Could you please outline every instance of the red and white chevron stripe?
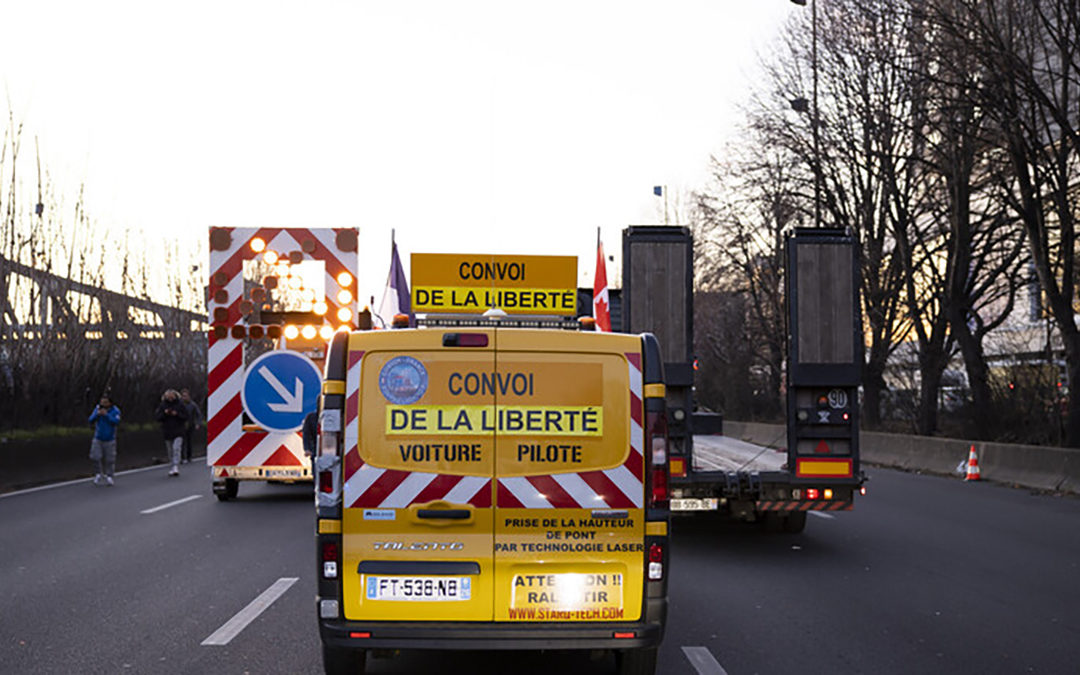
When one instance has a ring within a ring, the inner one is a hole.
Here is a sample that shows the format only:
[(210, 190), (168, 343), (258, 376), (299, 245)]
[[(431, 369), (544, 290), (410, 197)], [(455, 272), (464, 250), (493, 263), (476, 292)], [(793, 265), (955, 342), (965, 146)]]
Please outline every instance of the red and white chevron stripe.
[[(215, 466), (299, 466), (305, 463), (301, 437), (297, 432), (279, 433), (245, 432), (242, 427), (241, 389), (244, 377), (244, 340), (231, 337), (217, 338), (211, 327), (208, 350), (208, 400), (207, 404), (208, 464)], [(266, 249), (285, 255), (292, 251), (303, 251), (302, 243), (307, 239), (314, 243), (314, 252), (304, 254), (305, 260), (321, 260), (325, 266), (325, 301), (329, 307), (328, 316), (334, 317), (342, 305), (337, 296), (342, 289), (336, 277), (346, 271), (355, 277), (358, 260), (357, 251), (343, 252), (337, 249), (336, 238), (341, 229), (323, 228), (212, 228), (211, 233), (221, 229), (231, 234), (231, 243), (226, 250), (210, 249), (210, 275), (208, 313), (212, 327), (221, 326), (230, 329), (241, 322), (240, 304), (244, 298), (243, 262), (261, 255), (251, 249), (250, 242), (257, 236), (266, 243)], [(228, 317), (223, 321), (215, 321), (215, 309), (226, 308)], [(356, 316), (355, 299), (348, 305)], [(224, 298), (217, 297), (222, 290)]]
[(630, 452), (622, 465), (609, 470), (547, 475), (499, 478), (497, 490), (497, 505), (503, 508), (642, 508), (644, 504), (644, 444), (641, 355), (637, 353), (625, 353), (628, 366), (630, 397)]

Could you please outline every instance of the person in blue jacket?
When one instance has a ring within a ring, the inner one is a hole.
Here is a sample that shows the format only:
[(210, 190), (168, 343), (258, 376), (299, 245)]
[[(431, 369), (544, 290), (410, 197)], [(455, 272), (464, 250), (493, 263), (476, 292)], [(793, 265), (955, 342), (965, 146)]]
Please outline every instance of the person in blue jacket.
[(98, 472), (94, 479), (94, 485), (114, 486), (114, 476), (117, 451), (116, 430), (121, 418), (120, 409), (114, 405), (108, 395), (102, 395), (98, 405), (89, 416), (88, 422), (95, 425), (94, 436), (91, 443), (90, 454), (90, 459), (95, 462)]

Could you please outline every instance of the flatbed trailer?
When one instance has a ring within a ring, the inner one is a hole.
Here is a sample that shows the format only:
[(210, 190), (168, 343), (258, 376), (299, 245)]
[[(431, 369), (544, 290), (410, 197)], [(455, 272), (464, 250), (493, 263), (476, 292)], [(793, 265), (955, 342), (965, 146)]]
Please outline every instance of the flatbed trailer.
[(671, 509), (674, 516), (708, 513), (722, 514), (746, 522), (761, 522), (771, 529), (798, 532), (805, 528), (806, 514), (809, 510), (829, 511), (852, 510), (855, 493), (861, 489), (861, 478), (849, 479), (824, 478), (809, 482), (804, 478), (796, 478), (788, 468), (789, 457), (786, 448), (764, 447), (723, 435), (694, 435), (689, 465), (680, 466), (673, 461), (671, 483)]
[(740, 520), (759, 521), (794, 533), (803, 530), (808, 510), (850, 510), (863, 481), (858, 452), (858, 388), (863, 357), (857, 250), (852, 232), (838, 228), (797, 228), (786, 234), (785, 299), (788, 324), (786, 370), (786, 433), (774, 442), (780, 451), (709, 433), (720, 427), (721, 417), (695, 411), (695, 365), (693, 329), (694, 261), (692, 232), (686, 227), (633, 226), (624, 230), (621, 307), (624, 333), (653, 332), (659, 339), (664, 357), (673, 515), (720, 511)]

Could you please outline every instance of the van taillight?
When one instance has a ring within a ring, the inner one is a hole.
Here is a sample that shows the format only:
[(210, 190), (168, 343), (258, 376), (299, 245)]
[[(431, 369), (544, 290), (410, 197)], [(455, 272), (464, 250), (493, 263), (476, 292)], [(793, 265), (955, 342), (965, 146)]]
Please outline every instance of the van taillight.
[(654, 466), (652, 472), (652, 479), (651, 502), (653, 507), (663, 508), (667, 507), (669, 498), (668, 483), (668, 471), (666, 466)]
[(322, 543), (322, 559), (324, 562), (329, 561), (336, 561), (338, 556), (338, 546), (336, 542), (332, 541), (327, 541)]
[(667, 440), (664, 434), (651, 434), (650, 439), (650, 446), (652, 457), (650, 503), (652, 507), (664, 508), (668, 505), (669, 494), (668, 488), (669, 478), (669, 468), (666, 450)]
[(334, 489), (333, 478), (333, 472), (329, 470), (324, 471), (319, 471), (318, 478), (319, 490), (324, 493), (332, 493)]
[(322, 543), (321, 558), (322, 556), (323, 574), (324, 578), (337, 578), (338, 572), (338, 544), (334, 541), (326, 541)]
[(664, 559), (663, 545), (658, 543), (653, 543), (649, 545), (648, 554), (648, 578), (652, 581), (663, 580), (663, 557)]

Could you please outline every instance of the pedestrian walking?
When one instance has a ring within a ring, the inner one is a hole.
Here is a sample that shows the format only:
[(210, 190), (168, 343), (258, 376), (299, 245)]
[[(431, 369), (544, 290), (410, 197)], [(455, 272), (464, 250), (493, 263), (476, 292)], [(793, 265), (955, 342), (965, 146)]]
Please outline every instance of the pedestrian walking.
[(154, 417), (161, 425), (167, 454), (171, 464), (169, 476), (179, 476), (179, 466), (181, 458), (183, 439), (188, 413), (177, 390), (169, 389), (163, 395)]
[(190, 463), (192, 458), (192, 440), (193, 432), (197, 430), (201, 426), (202, 420), (202, 415), (201, 410), (197, 404), (191, 397), (189, 390), (186, 387), (180, 390), (181, 400), (188, 414), (183, 437), (183, 463)]
[(88, 422), (95, 425), (95, 429), (90, 450), (90, 458), (95, 464), (97, 468), (97, 473), (94, 479), (94, 485), (114, 486), (114, 476), (117, 451), (116, 430), (121, 418), (120, 409), (114, 405), (108, 395), (103, 395), (89, 417)]

